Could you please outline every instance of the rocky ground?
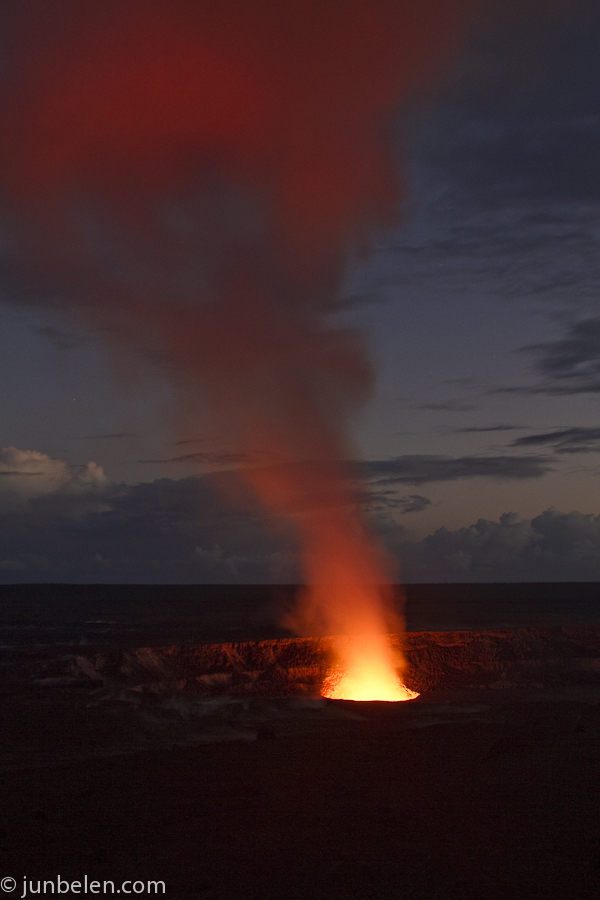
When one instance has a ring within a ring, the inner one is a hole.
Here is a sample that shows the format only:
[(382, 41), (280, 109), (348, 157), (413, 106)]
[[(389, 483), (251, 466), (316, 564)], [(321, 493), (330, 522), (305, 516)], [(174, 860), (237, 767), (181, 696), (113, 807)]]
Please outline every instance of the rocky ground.
[[(22, 879), (75, 878), (163, 880), (169, 898), (434, 898), (595, 898), (600, 895), (600, 702), (598, 630), (522, 629), (505, 632), (411, 636), (413, 676), (424, 689), (419, 699), (401, 705), (317, 700), (305, 689), (295, 692), (280, 679), (285, 654), (299, 654), (305, 687), (311, 679), (310, 647), (259, 642), (201, 649), (76, 650), (14, 652), (3, 681), (2, 821), (2, 877), (14, 876), (21, 897)], [(271, 660), (272, 691), (254, 674), (255, 692), (238, 676), (239, 693), (217, 676), (237, 658), (237, 673), (256, 673), (267, 658)]]

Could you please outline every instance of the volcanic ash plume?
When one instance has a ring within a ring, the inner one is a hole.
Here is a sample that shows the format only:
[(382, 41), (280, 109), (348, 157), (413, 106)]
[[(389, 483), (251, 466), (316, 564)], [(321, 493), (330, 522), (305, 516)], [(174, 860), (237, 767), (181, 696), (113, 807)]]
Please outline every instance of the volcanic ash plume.
[(264, 507), (296, 530), (307, 588), (293, 620), (298, 630), (339, 634), (341, 666), (362, 683), (365, 670), (380, 667), (397, 687), (394, 669), (400, 665), (383, 634), (400, 630), (384, 586), (393, 576), (382, 553), (370, 542), (359, 513), (345, 435), (347, 418), (368, 393), (371, 375), (359, 338), (331, 327), (331, 314), (349, 248), (364, 243), (370, 232), (392, 220), (398, 201), (388, 136), (392, 115), (408, 94), (427, 83), (447, 58), (470, 2), (381, 0), (307, 1), (236, 0), (106, 3), (21, 1), (7, 4), (5, 50), (7, 75), (1, 99), (6, 138), (1, 153), (2, 188), (15, 245), (15, 268), (37, 273), (65, 309), (111, 336), (117, 346), (153, 354), (167, 365), (179, 387), (187, 416), (201, 401), (249, 463), (239, 475)]

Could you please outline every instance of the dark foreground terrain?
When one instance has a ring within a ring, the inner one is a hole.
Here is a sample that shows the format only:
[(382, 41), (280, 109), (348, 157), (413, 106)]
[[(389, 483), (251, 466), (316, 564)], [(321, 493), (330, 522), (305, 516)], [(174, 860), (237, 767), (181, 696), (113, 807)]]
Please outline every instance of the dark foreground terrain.
[[(538, 691), (468, 691), (395, 705), (333, 703), (313, 705), (284, 701), (238, 713), (242, 730), (236, 740), (156, 747), (148, 724), (148, 750), (12, 769), (2, 776), (3, 815), (2, 874), (30, 878), (75, 878), (164, 880), (169, 898), (331, 898), (335, 897), (488, 898), (595, 898), (600, 895), (599, 801), (600, 789), (600, 689), (579, 687)], [(93, 733), (78, 734), (79, 722), (70, 722), (64, 713), (43, 725), (51, 742), (60, 728), (65, 742), (94, 741)]]
[[(250, 640), (287, 637), (290, 633), (281, 625), (285, 612), (296, 605), (298, 588), (292, 585), (88, 585), (0, 584), (0, 644), (31, 643), (109, 643), (121, 646), (147, 646), (159, 643)], [(557, 625), (600, 625), (600, 583), (522, 583), (518, 584), (417, 584), (395, 587), (396, 608), (405, 614), (407, 631), (435, 631)]]
[[(171, 900), (234, 898), (397, 898), (484, 900), (515, 898), (598, 898), (600, 891), (600, 627), (572, 624), (563, 628), (554, 626), (409, 634), (406, 646), (413, 666), (406, 680), (423, 693), (417, 700), (399, 704), (331, 702), (316, 697), (327, 654), (327, 641), (262, 640), (219, 644), (185, 643), (143, 645), (129, 639), (104, 643), (72, 644), (70, 625), (52, 642), (47, 628), (5, 647), (0, 683), (2, 702), (0, 879), (14, 877), (17, 886), (5, 895), (22, 898), (24, 880), (109, 880), (125, 895), (136, 880), (138, 896), (153, 895), (140, 882), (163, 881)], [(13, 632), (22, 636), (26, 619)]]

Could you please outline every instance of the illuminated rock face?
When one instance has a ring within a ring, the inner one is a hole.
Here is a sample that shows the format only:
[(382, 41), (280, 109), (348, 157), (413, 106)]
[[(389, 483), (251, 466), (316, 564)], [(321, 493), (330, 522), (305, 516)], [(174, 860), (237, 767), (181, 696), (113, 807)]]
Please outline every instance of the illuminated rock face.
[[(69, 663), (74, 677), (149, 691), (174, 691), (204, 695), (269, 696), (309, 695), (318, 696), (331, 667), (333, 642), (331, 638), (304, 638), (213, 644), (178, 644), (170, 646), (123, 649), (89, 653)], [(426, 632), (405, 634), (403, 641), (409, 667), (403, 678), (408, 688), (422, 693), (438, 688), (544, 686), (598, 681), (600, 673), (600, 626), (570, 626), (547, 628), (529, 628), (472, 632)], [(392, 645), (400, 640), (392, 635)]]

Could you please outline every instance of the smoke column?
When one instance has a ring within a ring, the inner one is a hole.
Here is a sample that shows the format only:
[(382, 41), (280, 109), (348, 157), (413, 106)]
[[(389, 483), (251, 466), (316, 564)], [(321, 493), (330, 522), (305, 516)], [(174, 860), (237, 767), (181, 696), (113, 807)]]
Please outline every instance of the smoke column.
[(4, 45), (6, 76), (0, 101), (7, 138), (0, 153), (3, 201), (21, 263), (62, 287), (62, 304), (73, 314), (107, 333), (122, 347), (153, 353), (169, 365), (189, 412), (199, 391), (218, 423), (249, 461), (263, 459), (266, 447), (274, 464), (244, 466), (239, 476), (263, 506), (297, 531), (306, 589), (293, 620), (297, 630), (358, 636), (378, 654), (389, 655), (378, 636), (398, 627), (383, 586), (394, 576), (379, 549), (369, 540), (358, 509), (345, 432), (348, 417), (369, 392), (371, 370), (359, 338), (327, 324), (349, 249), (362, 244), (373, 230), (393, 221), (399, 198), (388, 131), (392, 115), (406, 98), (427, 87), (444, 68), (473, 4), (470, 0), (356, 0), (212, 2), (185, 0), (56, 4), (22, 0), (8, 4)]

